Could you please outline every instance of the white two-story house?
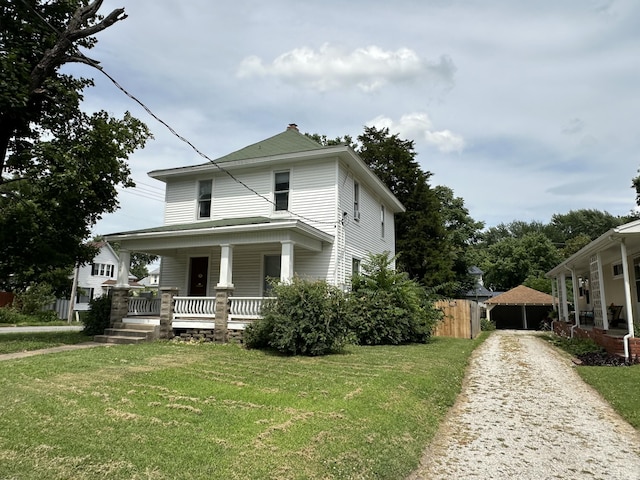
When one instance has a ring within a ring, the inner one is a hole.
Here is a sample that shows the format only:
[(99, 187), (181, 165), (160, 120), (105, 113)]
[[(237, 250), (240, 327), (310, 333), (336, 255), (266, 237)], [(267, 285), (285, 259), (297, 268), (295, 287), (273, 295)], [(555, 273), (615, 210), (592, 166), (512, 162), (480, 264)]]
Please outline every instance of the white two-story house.
[[(117, 287), (126, 288), (129, 252), (140, 251), (161, 256), (160, 290), (173, 289), (178, 299), (208, 298), (212, 301), (222, 292), (231, 298), (231, 318), (244, 316), (232, 306), (235, 298), (238, 308), (242, 299), (251, 299), (254, 305), (246, 316), (254, 316), (260, 298), (270, 295), (268, 278), (275, 278), (285, 282), (296, 276), (309, 279), (322, 279), (335, 286), (348, 289), (351, 275), (368, 253), (395, 252), (394, 214), (405, 211), (403, 205), (349, 146), (323, 146), (303, 134), (292, 124), (284, 132), (207, 163), (192, 166), (152, 171), (149, 176), (166, 184), (164, 222), (162, 226), (108, 235), (107, 240), (121, 243)], [(215, 307), (187, 307), (176, 302), (174, 319), (209, 315)], [(204, 312), (177, 312), (183, 308), (204, 308)]]

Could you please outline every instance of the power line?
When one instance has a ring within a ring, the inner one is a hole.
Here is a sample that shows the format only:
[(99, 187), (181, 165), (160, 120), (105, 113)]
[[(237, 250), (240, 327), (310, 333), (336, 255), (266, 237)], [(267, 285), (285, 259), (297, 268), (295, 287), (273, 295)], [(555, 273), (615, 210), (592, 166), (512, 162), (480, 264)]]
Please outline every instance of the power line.
[[(149, 115), (166, 128), (178, 139), (189, 146), (195, 152), (214, 166), (221, 172), (227, 175), (234, 181), (255, 195), (261, 198), (275, 207), (276, 203), (272, 200), (254, 189), (239, 179), (200, 150), (190, 141), (179, 133), (165, 121), (154, 113), (150, 108), (135, 96), (125, 89), (120, 83), (93, 60), (83, 54), (76, 45), (71, 44), (71, 48), (88, 64), (94, 67), (98, 70), (114, 84), (119, 90), (145, 110)], [(33, 12), (51, 29), (59, 36), (63, 35), (52, 25), (33, 7), (26, 2), (26, 0), (21, 0), (24, 5)], [(313, 223), (331, 225), (336, 226), (338, 222), (330, 222), (314, 220), (310, 218), (287, 209), (287, 212), (299, 218)]]

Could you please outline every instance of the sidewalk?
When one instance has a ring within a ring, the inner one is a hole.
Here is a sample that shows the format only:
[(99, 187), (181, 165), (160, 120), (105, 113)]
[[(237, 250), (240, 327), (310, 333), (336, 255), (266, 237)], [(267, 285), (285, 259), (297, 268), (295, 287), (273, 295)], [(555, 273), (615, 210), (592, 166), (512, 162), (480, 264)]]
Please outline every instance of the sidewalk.
[(84, 325), (79, 325), (51, 326), (0, 326), (0, 334), (7, 333), (19, 333), (24, 332), (28, 333), (47, 332), (53, 332), (60, 331), (58, 332), (69, 331), (81, 331), (84, 327)]

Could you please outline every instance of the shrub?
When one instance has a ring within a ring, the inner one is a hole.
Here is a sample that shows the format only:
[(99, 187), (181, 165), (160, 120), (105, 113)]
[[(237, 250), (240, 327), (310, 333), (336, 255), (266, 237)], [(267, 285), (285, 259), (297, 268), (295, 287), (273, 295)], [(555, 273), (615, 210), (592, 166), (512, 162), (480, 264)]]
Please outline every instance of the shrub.
[(34, 319), (30, 316), (22, 314), (12, 307), (0, 307), (0, 323), (5, 324), (15, 324), (28, 323)]
[(37, 315), (46, 308), (50, 306), (57, 299), (53, 293), (53, 289), (49, 284), (43, 283), (31, 285), (24, 291), (17, 294), (14, 301), (14, 305), (20, 313), (27, 315)]
[(354, 275), (352, 282), (352, 292), (348, 301), (349, 310), (348, 315), (349, 327), (360, 344), (367, 345), (398, 344), (415, 342), (426, 343), (436, 322), (440, 320), (442, 313), (435, 308), (426, 290), (418, 283), (408, 278), (406, 273), (396, 271), (391, 266), (393, 259), (386, 254), (371, 255), (363, 265), (363, 275)]
[(481, 321), (481, 331), (492, 331), (496, 329), (496, 325), (493, 321), (486, 318), (482, 318)]
[(339, 350), (347, 343), (348, 334), (346, 323), (343, 319), (344, 307), (344, 294), (338, 289), (329, 285), (324, 281), (310, 281), (294, 278), (290, 284), (276, 284), (272, 287), (275, 299), (267, 302), (263, 308), (262, 318), (257, 320), (246, 329), (244, 334), (245, 342), (248, 348), (261, 348), (270, 347), (284, 354), (317, 356)]
[(87, 335), (100, 335), (104, 333), (105, 329), (109, 327), (110, 322), (111, 304), (111, 295), (104, 295), (89, 301), (89, 309), (83, 319), (84, 325), (83, 333)]

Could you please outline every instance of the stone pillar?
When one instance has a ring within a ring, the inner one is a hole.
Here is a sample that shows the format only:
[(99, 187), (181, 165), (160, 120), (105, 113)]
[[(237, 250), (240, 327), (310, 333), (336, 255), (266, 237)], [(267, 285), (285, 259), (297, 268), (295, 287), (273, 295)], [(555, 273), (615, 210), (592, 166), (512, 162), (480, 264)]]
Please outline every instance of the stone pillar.
[(159, 337), (162, 339), (170, 339), (174, 337), (172, 325), (174, 308), (174, 297), (179, 294), (179, 289), (172, 287), (162, 287), (160, 290), (161, 299), (160, 314), (160, 328)]
[(125, 287), (113, 287), (111, 294), (111, 302), (110, 325), (112, 326), (116, 323), (122, 322), (122, 321), (128, 314), (129, 292), (129, 286)]
[(233, 292), (233, 288), (220, 288), (220, 287), (216, 289), (215, 320), (214, 341), (218, 343), (228, 343), (228, 324), (230, 305), (229, 298)]

